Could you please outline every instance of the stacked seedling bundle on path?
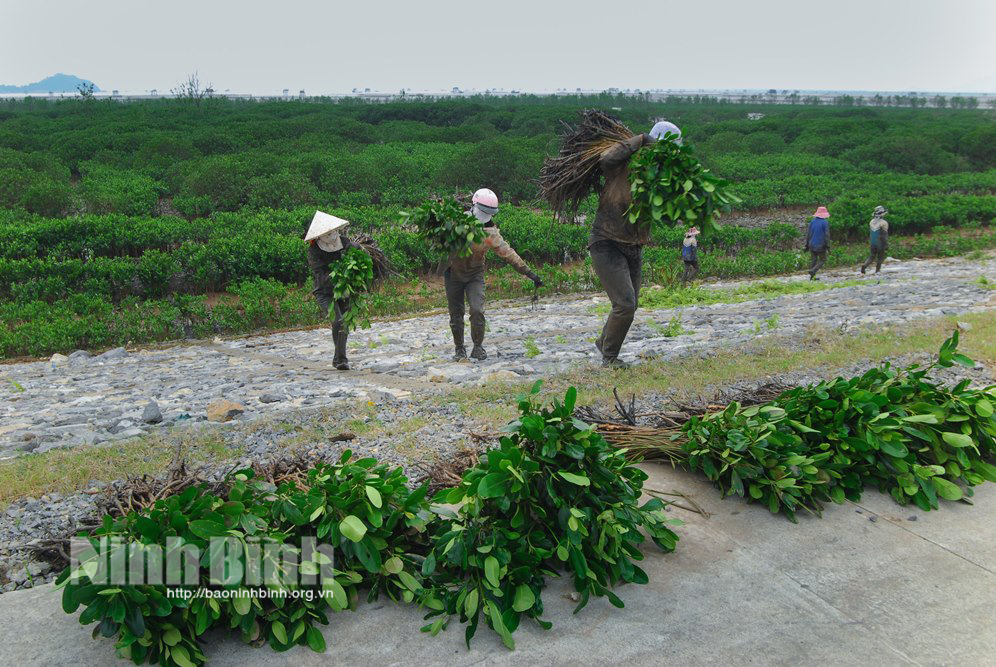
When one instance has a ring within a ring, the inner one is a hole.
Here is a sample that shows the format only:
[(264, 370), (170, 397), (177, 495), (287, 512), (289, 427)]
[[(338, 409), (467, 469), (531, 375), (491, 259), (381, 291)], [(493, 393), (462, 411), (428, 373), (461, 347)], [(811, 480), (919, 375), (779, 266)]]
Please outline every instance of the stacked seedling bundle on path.
[(987, 481), (996, 482), (996, 387), (970, 388), (967, 380), (949, 388), (930, 381), (927, 374), (935, 367), (975, 364), (957, 351), (957, 332), (942, 345), (937, 361), (932, 366), (894, 369), (887, 363), (859, 376), (790, 389), (769, 402), (747, 407), (735, 402), (720, 411), (688, 417), (681, 425), (670, 418), (658, 429), (621, 424), (600, 424), (604, 437), (636, 459), (662, 459), (701, 471), (727, 495), (736, 495), (765, 504), (772, 512), (782, 512), (792, 520), (800, 508), (819, 515), (825, 502), (857, 501), (867, 486), (889, 493), (900, 505), (912, 503), (924, 510), (937, 509), (938, 499), (957, 500), (972, 495), (972, 487)]
[[(309, 465), (301, 458), (285, 466), (237, 470), (222, 483), (188, 485), (185, 473), (154, 489), (143, 483), (145, 502), (121, 507), (87, 534), (91, 550), (59, 576), (64, 612), (80, 612), (79, 622), (96, 626), (93, 635), (114, 639), (119, 657), (169, 667), (199, 667), (207, 661), (203, 646), (211, 630), (238, 631), (244, 642), (284, 652), (298, 644), (320, 652), (327, 648), (322, 628), (337, 614), (357, 609), (361, 597), (419, 604), (431, 622), (422, 629), (435, 635), (454, 621), (465, 624), (467, 646), (479, 627), (490, 627), (510, 649), (519, 623), (533, 621), (547, 629), (542, 594), (549, 578), (568, 574), (578, 594), (578, 610), (593, 597), (604, 597), (617, 607), (624, 605), (613, 589), (622, 583), (647, 583), (641, 545), (650, 540), (662, 551), (674, 550), (678, 538), (670, 527), (681, 523), (665, 513), (666, 502), (655, 498), (641, 504), (642, 486), (647, 477), (588, 425), (572, 418), (576, 389), (548, 408), (534, 402), (540, 383), (519, 402), (521, 417), (509, 425), (499, 447), (490, 451), (429, 502), (425, 483), (413, 489), (401, 469), (344, 452), (338, 460)], [(124, 549), (137, 553), (165, 549), (166, 562), (194, 547), (205, 556), (177, 562), (166, 572), (183, 573), (183, 584), (108, 580), (104, 575)], [(283, 546), (279, 556), (265, 555), (267, 544)], [(262, 552), (266, 559), (279, 558), (279, 568), (259, 561)], [(236, 572), (251, 572), (260, 578), (242, 579)]]
[[(715, 176), (698, 161), (691, 147), (677, 142), (675, 136), (666, 135), (659, 140), (638, 150), (630, 162), (630, 178), (633, 200), (628, 213), (630, 221), (635, 224), (662, 224), (673, 226), (681, 222), (700, 225), (705, 233), (715, 228), (715, 218), (739, 199), (725, 191), (729, 183)], [(602, 182), (600, 163), (603, 152), (617, 143), (636, 136), (624, 124), (600, 111), (585, 110), (577, 128), (567, 125), (558, 156), (546, 159), (540, 178), (540, 191), (558, 218), (573, 220), (579, 207), (592, 193), (600, 190)]]
[(427, 241), (444, 255), (468, 256), (471, 252), (471, 245), (484, 242), (486, 235), (482, 223), (469, 213), (453, 197), (427, 202), (410, 213), (402, 213), (403, 218), (415, 227), (419, 236)]

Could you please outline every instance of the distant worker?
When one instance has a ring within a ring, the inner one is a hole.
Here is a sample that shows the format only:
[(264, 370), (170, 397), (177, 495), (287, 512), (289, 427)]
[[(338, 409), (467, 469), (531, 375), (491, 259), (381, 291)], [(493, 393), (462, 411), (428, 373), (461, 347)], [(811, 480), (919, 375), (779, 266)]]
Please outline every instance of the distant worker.
[(629, 365), (618, 358), (624, 341), (635, 316), (642, 279), (642, 248), (650, 241), (650, 220), (629, 223), (627, 211), (632, 201), (629, 173), (629, 160), (636, 151), (671, 134), (679, 144), (682, 134), (678, 127), (668, 121), (658, 121), (648, 134), (641, 134), (615, 144), (601, 153), (599, 166), (605, 181), (599, 193), (599, 203), (588, 244), (593, 268), (612, 305), (601, 334), (595, 344), (602, 356), (602, 364), (607, 367), (625, 368)]
[(334, 316), (332, 327), (334, 346), (333, 366), (338, 370), (349, 370), (347, 355), (347, 342), (348, 330), (343, 324), (343, 316), (350, 308), (349, 299), (335, 299), (333, 289), (329, 279), (331, 266), (342, 257), (343, 253), (353, 245), (344, 232), (350, 223), (346, 221), (319, 211), (314, 216), (305, 238), (308, 243), (307, 256), (308, 264), (312, 272), (314, 286), (313, 293), (323, 318), (328, 318), (331, 305)]
[(699, 266), (697, 256), (697, 236), (701, 232), (698, 228), (693, 226), (686, 231), (683, 242), (682, 251), (682, 258), (684, 265), (684, 272), (681, 279), (682, 285), (686, 285), (695, 278), (699, 271)]
[(809, 224), (806, 240), (805, 247), (811, 254), (811, 264), (809, 270), (810, 280), (818, 280), (816, 273), (822, 268), (825, 263), (830, 241), (828, 219), (830, 215), (826, 207), (820, 205)]
[(470, 310), (471, 334), (473, 345), (470, 357), (482, 361), (488, 356), (483, 346), (485, 330), (484, 298), (485, 286), (485, 257), (489, 250), (494, 250), (496, 254), (533, 282), (536, 287), (542, 286), (543, 282), (527, 265), (503, 238), (493, 219), (498, 210), (498, 197), (491, 189), (480, 189), (473, 194), (471, 214), (483, 223), (487, 236), (483, 243), (471, 245), (471, 254), (465, 258), (453, 253), (449, 259), (449, 265), (444, 274), (451, 329), (455, 346), (454, 361), (467, 360), (464, 338), (464, 328), (465, 298)]
[(861, 266), (861, 273), (865, 274), (867, 268), (874, 262), (876, 266), (875, 274), (880, 271), (888, 249), (888, 230), (889, 226), (884, 217), (888, 212), (883, 206), (877, 206), (874, 210), (872, 219), (870, 222), (870, 255), (866, 262)]

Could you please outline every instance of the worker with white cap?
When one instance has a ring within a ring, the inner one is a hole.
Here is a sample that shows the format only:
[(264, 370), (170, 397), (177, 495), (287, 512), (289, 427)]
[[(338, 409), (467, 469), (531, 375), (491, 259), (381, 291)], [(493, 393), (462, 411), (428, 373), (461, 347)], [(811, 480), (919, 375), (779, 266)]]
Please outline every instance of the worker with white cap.
[(353, 246), (344, 232), (350, 222), (319, 211), (314, 216), (305, 238), (308, 243), (307, 256), (309, 266), (312, 272), (314, 287), (312, 291), (323, 317), (327, 319), (331, 305), (334, 315), (332, 327), (334, 346), (333, 366), (338, 370), (349, 370), (347, 355), (347, 342), (348, 330), (343, 324), (343, 316), (350, 308), (349, 298), (336, 300), (329, 276), (332, 264), (340, 259), (345, 251)]
[(454, 361), (467, 360), (467, 354), (464, 341), (464, 301), (469, 305), (473, 347), (470, 357), (482, 361), (488, 357), (483, 345), (485, 331), (484, 292), (485, 257), (490, 249), (539, 287), (543, 284), (540, 279), (502, 237), (492, 218), (498, 211), (498, 197), (492, 190), (484, 188), (476, 191), (473, 196), (471, 214), (483, 223), (487, 236), (481, 244), (471, 244), (469, 256), (451, 255), (449, 265), (444, 274), (451, 330), (455, 346)]
[(614, 144), (603, 151), (600, 157), (599, 166), (603, 179), (598, 206), (588, 242), (588, 246), (593, 268), (612, 305), (601, 334), (594, 344), (602, 356), (602, 365), (613, 368), (624, 368), (629, 365), (619, 358), (621, 348), (635, 315), (642, 279), (643, 246), (650, 242), (650, 220), (642, 220), (634, 224), (629, 221), (628, 210), (632, 202), (632, 192), (629, 177), (629, 165), (632, 155), (641, 148), (668, 139), (680, 143), (681, 131), (669, 121), (658, 121), (648, 134), (640, 134)]
[(882, 264), (886, 256), (888, 248), (888, 232), (889, 226), (887, 221), (884, 217), (888, 212), (886, 208), (880, 205), (873, 210), (873, 217), (869, 224), (870, 234), (870, 255), (866, 262), (861, 266), (860, 272), (864, 274), (869, 266), (874, 262), (876, 266), (875, 274), (880, 272)]
[(693, 226), (686, 231), (683, 241), (682, 250), (682, 257), (684, 265), (684, 272), (681, 279), (682, 285), (685, 285), (695, 278), (699, 271), (699, 267), (697, 255), (697, 237), (701, 231), (697, 227)]

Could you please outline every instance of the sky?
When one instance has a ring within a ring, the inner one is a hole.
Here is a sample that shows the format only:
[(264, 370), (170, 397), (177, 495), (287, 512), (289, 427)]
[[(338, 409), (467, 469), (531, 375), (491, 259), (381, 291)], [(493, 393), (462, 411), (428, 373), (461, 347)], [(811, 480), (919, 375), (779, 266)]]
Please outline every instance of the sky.
[(541, 0), (380, 2), (367, 0), (0, 0), (0, 84), (26, 84), (61, 71), (94, 81), (101, 89), (138, 93), (153, 89), (166, 93), (195, 71), (218, 91), (275, 94), (285, 89), (323, 95), (367, 88), (386, 92), (492, 88), (539, 92), (560, 89), (753, 89), (996, 92), (996, 0), (659, 0), (651, 2), (640, 0)]

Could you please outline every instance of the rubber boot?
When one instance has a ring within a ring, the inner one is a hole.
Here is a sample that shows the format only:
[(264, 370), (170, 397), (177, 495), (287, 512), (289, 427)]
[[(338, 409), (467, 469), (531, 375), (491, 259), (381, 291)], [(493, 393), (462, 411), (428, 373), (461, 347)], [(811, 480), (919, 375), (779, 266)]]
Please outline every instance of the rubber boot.
[(455, 346), (455, 353), (453, 357), (453, 361), (463, 361), (467, 359), (467, 354), (464, 342), (464, 327), (462, 326), (451, 326), (451, 329)]
[(470, 355), (474, 359), (483, 361), (488, 358), (487, 353), (483, 347), (475, 345)]

